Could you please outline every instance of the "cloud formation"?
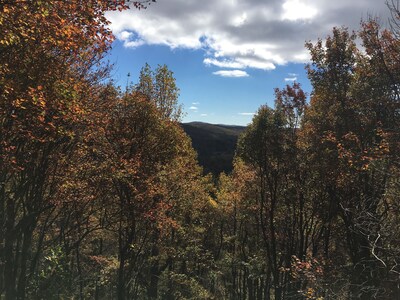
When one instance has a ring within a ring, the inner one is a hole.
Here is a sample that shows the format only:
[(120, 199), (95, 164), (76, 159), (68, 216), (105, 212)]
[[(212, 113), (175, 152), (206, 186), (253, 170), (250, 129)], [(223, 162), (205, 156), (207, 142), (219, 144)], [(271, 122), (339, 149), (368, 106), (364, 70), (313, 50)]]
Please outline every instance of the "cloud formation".
[(153, 45), (165, 45), (171, 48), (203, 49), (206, 55), (203, 64), (226, 69), (243, 70), (250, 68), (271, 70), (280, 65), (307, 61), (310, 57), (304, 47), (304, 43), (309, 40), (314, 41), (319, 37), (324, 38), (331, 32), (332, 27), (344, 25), (352, 29), (358, 29), (361, 18), (367, 18), (369, 14), (381, 17), (385, 23), (390, 14), (383, 1), (371, 0), (359, 0), (355, 1), (343, 0), (268, 0), (204, 0), (200, 1), (186, 0), (160, 0), (149, 8), (139, 12), (133, 9), (128, 11), (107, 13), (107, 16), (112, 23), (111, 28), (119, 40), (123, 42), (126, 47), (139, 47), (144, 44)]
[(238, 113), (238, 115), (247, 116), (251, 116), (255, 115), (255, 113), (245, 112), (241, 112), (243, 113)]
[(311, 20), (317, 15), (318, 11), (314, 6), (309, 4), (304, 1), (296, 0), (286, 0), (283, 4), (282, 6), (283, 10), (282, 20), (296, 21), (299, 20)]
[(249, 75), (246, 71), (240, 70), (219, 70), (221, 71), (216, 71), (212, 73), (215, 75), (216, 75), (224, 77), (237, 77), (235, 78), (242, 77), (248, 77)]

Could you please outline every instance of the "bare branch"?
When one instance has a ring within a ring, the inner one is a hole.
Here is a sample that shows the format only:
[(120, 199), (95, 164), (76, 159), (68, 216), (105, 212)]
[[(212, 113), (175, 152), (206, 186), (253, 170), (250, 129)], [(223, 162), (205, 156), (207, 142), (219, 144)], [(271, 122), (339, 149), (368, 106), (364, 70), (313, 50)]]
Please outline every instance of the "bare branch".
[(379, 261), (386, 267), (387, 267), (386, 263), (376, 255), (375, 251), (376, 245), (381, 236), (378, 232), (378, 235), (374, 242), (374, 244), (372, 246), (371, 252), (374, 257)]

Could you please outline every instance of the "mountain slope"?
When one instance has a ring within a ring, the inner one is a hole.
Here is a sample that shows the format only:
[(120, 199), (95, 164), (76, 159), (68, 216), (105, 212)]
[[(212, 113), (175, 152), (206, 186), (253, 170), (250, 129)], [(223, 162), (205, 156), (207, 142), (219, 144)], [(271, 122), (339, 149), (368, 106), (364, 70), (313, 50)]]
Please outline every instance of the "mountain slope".
[(185, 123), (181, 124), (186, 133), (189, 135), (192, 140), (193, 147), (197, 152), (200, 165), (203, 166), (205, 173), (212, 172), (215, 176), (222, 172), (230, 172), (232, 169), (232, 162), (236, 147), (237, 140), (240, 134), (246, 127), (241, 126), (217, 125), (199, 122), (192, 122), (190, 123)]

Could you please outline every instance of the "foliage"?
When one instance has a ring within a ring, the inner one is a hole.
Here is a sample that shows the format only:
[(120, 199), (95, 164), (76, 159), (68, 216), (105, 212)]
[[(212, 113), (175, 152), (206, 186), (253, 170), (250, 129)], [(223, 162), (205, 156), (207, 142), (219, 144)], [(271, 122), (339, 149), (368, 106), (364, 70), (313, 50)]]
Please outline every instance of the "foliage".
[(139, 82), (134, 89), (139, 92), (147, 96), (157, 107), (160, 111), (163, 117), (171, 119), (178, 122), (182, 116), (182, 107), (178, 104), (179, 90), (176, 85), (175, 80), (173, 76), (173, 72), (169, 70), (166, 65), (159, 65), (154, 72), (147, 63), (141, 70), (139, 78)]
[[(313, 87), (309, 103), (298, 82), (276, 90), (274, 108), (262, 106), (239, 138), (232, 172), (215, 178), (203, 175), (189, 138), (180, 126), (181, 108), (178, 102), (179, 91), (172, 73), (166, 66), (160, 66), (154, 71), (146, 64), (141, 71), (138, 83), (122, 92), (112, 81), (105, 81), (109, 68), (101, 62), (113, 39), (104, 15), (106, 11), (128, 9), (129, 1), (18, 1), (0, 1), (0, 177), (0, 299), (7, 299), (368, 299), (393, 299), (399, 296), (400, 255), (399, 156), (399, 10), (393, 1), (389, 6), (393, 13), (392, 30), (382, 29), (376, 19), (363, 22), (359, 32), (350, 34), (346, 28), (334, 28), (331, 37), (306, 45), (311, 55), (311, 64), (306, 68)], [(133, 7), (144, 8), (152, 1), (131, 2)], [(232, 133), (233, 129), (219, 126), (219, 133)], [(362, 43), (362, 51), (356, 44), (357, 37)]]

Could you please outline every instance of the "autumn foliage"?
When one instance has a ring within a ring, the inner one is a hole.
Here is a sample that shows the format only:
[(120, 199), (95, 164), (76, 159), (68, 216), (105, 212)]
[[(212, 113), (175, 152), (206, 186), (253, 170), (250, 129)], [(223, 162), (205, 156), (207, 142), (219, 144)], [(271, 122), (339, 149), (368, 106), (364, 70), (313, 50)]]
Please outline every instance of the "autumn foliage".
[[(103, 60), (114, 38), (108, 27), (105, 11), (133, 8), (142, 9), (153, 1), (50, 1), (0, 0), (0, 299), (19, 299), (395, 299), (399, 296), (400, 220), (399, 102), (400, 68), (399, 12), (395, 5), (388, 5), (393, 13), (391, 30), (381, 28), (377, 19), (363, 22), (358, 33), (351, 33), (345, 28), (335, 28), (327, 39), (305, 44), (312, 57), (307, 69), (313, 88), (311, 95), (304, 93), (299, 83), (275, 89), (275, 107), (261, 106), (239, 141), (232, 173), (217, 177), (203, 176), (190, 141), (179, 124), (182, 113), (178, 101), (179, 91), (172, 73), (165, 65), (152, 69), (147, 63), (140, 72), (139, 82), (121, 89), (107, 78), (110, 67)], [(363, 43), (361, 48), (356, 44), (357, 37)]]

